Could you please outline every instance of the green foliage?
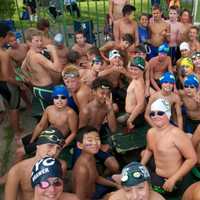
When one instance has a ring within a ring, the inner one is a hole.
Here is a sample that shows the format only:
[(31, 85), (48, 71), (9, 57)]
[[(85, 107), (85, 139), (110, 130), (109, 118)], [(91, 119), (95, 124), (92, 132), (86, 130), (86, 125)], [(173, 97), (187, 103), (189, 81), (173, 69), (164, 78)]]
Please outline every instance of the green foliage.
[(15, 0), (0, 0), (0, 19), (11, 19), (15, 13), (16, 11), (16, 9)]

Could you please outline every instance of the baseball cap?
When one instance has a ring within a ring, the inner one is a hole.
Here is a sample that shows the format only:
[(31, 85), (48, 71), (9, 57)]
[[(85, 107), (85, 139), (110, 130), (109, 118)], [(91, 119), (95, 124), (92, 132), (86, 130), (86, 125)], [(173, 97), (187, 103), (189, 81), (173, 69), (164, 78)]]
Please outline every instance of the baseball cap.
[(32, 169), (31, 182), (31, 184), (33, 188), (39, 184), (43, 181), (47, 181), (48, 178), (52, 177), (56, 177), (62, 179), (62, 170), (60, 162), (56, 159), (49, 156), (45, 156), (45, 157), (41, 159), (36, 162)]
[(62, 95), (66, 97), (68, 96), (67, 90), (66, 89), (64, 85), (58, 85), (54, 87), (53, 90), (52, 97), (59, 96), (57, 95)]
[(110, 60), (116, 57), (121, 57), (120, 54), (118, 50), (114, 49), (115, 50), (111, 50), (109, 53), (109, 60)]
[(144, 71), (145, 67), (145, 61), (142, 57), (138, 56), (134, 57), (133, 57), (130, 62), (130, 66), (133, 66), (138, 68), (143, 71)]
[(74, 65), (69, 65), (65, 67), (62, 72), (62, 77), (65, 78), (73, 78), (81, 76), (80, 75), (78, 70), (76, 66)]
[(55, 45), (60, 45), (64, 44), (64, 38), (63, 34), (59, 33), (57, 33), (54, 38), (54, 41)]
[(180, 51), (187, 50), (189, 51), (190, 49), (190, 47), (188, 43), (186, 42), (182, 42), (179, 47)]
[(61, 146), (63, 146), (64, 142), (64, 136), (58, 129), (53, 127), (50, 127), (48, 128), (42, 132), (41, 133), (37, 141), (37, 145), (46, 144), (50, 143), (51, 144), (57, 144)]
[(169, 45), (167, 43), (163, 43), (165, 44), (160, 45), (158, 49), (158, 53), (164, 54), (168, 54), (169, 52)]
[(165, 83), (169, 83), (174, 84), (175, 82), (175, 78), (173, 73), (170, 72), (167, 72), (163, 73), (163, 74), (160, 78), (159, 80), (161, 84)]
[(171, 116), (171, 107), (170, 103), (166, 100), (162, 98), (160, 98), (156, 100), (151, 104), (151, 111), (163, 111), (167, 116), (169, 120)]
[(150, 175), (146, 167), (137, 162), (131, 162), (131, 163), (127, 165), (122, 169), (122, 173), (121, 182), (122, 186), (128, 187), (135, 186), (141, 183), (146, 181), (150, 182)]
[(192, 85), (196, 87), (197, 89), (199, 86), (199, 79), (193, 74), (186, 76), (184, 80), (184, 85)]

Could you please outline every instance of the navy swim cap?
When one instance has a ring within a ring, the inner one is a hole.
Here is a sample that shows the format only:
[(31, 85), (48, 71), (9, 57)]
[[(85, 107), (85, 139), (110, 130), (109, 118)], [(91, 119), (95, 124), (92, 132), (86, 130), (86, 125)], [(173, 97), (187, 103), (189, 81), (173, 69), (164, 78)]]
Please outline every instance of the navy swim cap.
[(35, 163), (35, 165), (33, 166), (31, 178), (31, 184), (33, 188), (37, 185), (43, 181), (45, 181), (49, 178), (52, 177), (63, 178), (62, 175), (62, 170), (61, 165), (58, 159), (53, 158), (49, 156), (45, 156), (45, 157)]

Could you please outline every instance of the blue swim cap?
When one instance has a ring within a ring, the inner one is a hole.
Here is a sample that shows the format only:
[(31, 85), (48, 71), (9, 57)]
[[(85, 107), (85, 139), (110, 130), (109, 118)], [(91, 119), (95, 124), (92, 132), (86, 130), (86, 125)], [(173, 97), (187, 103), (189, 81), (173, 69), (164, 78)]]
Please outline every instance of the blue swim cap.
[(32, 171), (31, 180), (31, 184), (33, 188), (43, 181), (46, 181), (48, 178), (53, 177), (59, 178), (62, 179), (62, 170), (60, 162), (56, 159), (49, 156), (46, 156), (40, 160), (37, 161), (33, 167)]
[(66, 89), (64, 85), (58, 85), (54, 87), (52, 95), (52, 98), (59, 95), (64, 95), (62, 96), (68, 97), (68, 94)]
[(188, 85), (191, 86), (192, 85), (196, 87), (197, 89), (199, 86), (199, 79), (193, 74), (186, 76), (186, 78), (184, 80), (184, 85)]
[(164, 72), (166, 73), (162, 73), (164, 74), (160, 77), (159, 82), (160, 80), (160, 84), (167, 83), (169, 83), (174, 84), (175, 82), (175, 78), (173, 74), (174, 73), (168, 72)]
[(168, 54), (169, 52), (169, 45), (167, 43), (163, 43), (163, 44), (159, 46), (158, 51), (160, 53)]

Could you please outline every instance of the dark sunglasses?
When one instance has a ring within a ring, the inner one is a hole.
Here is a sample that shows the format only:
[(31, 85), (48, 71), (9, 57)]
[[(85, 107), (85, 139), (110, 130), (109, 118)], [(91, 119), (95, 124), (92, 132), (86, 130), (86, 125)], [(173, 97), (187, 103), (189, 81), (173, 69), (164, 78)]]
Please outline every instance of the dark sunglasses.
[(155, 117), (157, 115), (158, 116), (162, 116), (166, 113), (162, 111), (151, 111), (149, 115), (151, 116), (149, 117)]
[(67, 97), (62, 95), (60, 96), (55, 96), (52, 98), (56, 99), (60, 99), (65, 100), (66, 98)]
[(195, 85), (184, 85), (184, 88), (192, 88), (192, 89), (197, 87), (193, 86)]
[(45, 181), (43, 181), (39, 183), (39, 187), (42, 189), (46, 189), (50, 187), (51, 186), (55, 187), (59, 187), (62, 186), (62, 180), (58, 178), (52, 181), (51, 182), (47, 180)]

